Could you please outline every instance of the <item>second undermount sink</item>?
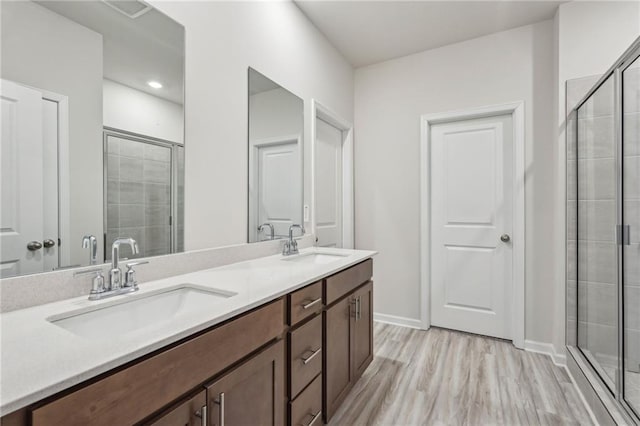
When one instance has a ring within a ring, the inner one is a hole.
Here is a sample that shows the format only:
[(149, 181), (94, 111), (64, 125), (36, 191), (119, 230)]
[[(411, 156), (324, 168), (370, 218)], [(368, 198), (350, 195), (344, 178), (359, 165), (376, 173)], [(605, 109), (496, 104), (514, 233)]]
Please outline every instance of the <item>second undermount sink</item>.
[(327, 264), (341, 259), (350, 255), (346, 254), (327, 252), (310, 252), (297, 255), (293, 255), (289, 257), (284, 257), (282, 260), (294, 262), (298, 263), (311, 264)]
[(86, 308), (53, 316), (47, 319), (48, 321), (75, 334), (85, 337), (102, 339), (130, 333), (143, 329), (161, 326), (178, 318), (199, 311), (207, 310), (229, 298), (237, 295), (237, 293), (189, 284), (182, 284), (148, 294), (127, 297), (121, 300), (91, 308)]

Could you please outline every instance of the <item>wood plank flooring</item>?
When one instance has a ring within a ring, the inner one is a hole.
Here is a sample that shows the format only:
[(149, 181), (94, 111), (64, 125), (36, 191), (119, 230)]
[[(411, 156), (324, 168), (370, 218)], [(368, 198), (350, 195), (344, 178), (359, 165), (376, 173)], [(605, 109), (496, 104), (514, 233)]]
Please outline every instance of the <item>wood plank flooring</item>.
[(425, 331), (374, 323), (374, 360), (331, 421), (330, 426), (381, 425), (522, 425), (593, 424), (587, 410), (565, 370), (554, 365), (548, 356), (516, 349), (510, 342), (459, 332), (435, 328)]

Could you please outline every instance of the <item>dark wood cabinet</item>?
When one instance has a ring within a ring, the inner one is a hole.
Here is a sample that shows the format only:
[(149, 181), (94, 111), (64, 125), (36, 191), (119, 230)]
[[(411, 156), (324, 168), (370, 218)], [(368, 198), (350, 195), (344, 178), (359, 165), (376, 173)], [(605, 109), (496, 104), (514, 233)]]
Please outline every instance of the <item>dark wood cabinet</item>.
[(209, 424), (217, 426), (259, 425), (280, 426), (284, 424), (285, 397), (284, 386), (285, 373), (284, 368), (284, 342), (281, 340), (256, 355), (213, 382), (206, 386)]
[(293, 426), (318, 426), (322, 424), (322, 376), (317, 376), (294, 401), (290, 403), (291, 420), (290, 424)]
[(329, 421), (335, 413), (355, 383), (371, 362), (373, 358), (373, 340), (372, 336), (373, 318), (373, 285), (372, 281), (367, 281), (352, 293), (341, 299), (325, 311), (324, 316), (325, 331), (324, 340), (325, 355), (323, 368), (325, 380), (324, 393), (325, 404), (324, 411), (325, 421)]
[(351, 317), (355, 312), (355, 300), (351, 297), (345, 297), (327, 310), (324, 315), (325, 331), (325, 363), (324, 367), (325, 375), (325, 420), (330, 419), (350, 389), (351, 377)]
[(360, 377), (373, 359), (373, 346), (372, 333), (373, 313), (372, 306), (373, 284), (370, 280), (368, 283), (356, 291), (352, 296), (355, 300), (355, 312), (351, 319), (351, 324), (352, 330), (351, 334), (352, 342), (352, 380)]
[(148, 423), (149, 426), (203, 426), (207, 424), (203, 416), (206, 416), (207, 411), (205, 407), (206, 401), (206, 392), (205, 389), (193, 396), (187, 398), (168, 410), (168, 411), (159, 416), (154, 420)]
[(372, 261), (368, 259), (362, 262), (204, 331), (198, 333), (93, 379), (2, 417), (0, 424), (21, 426), (58, 425), (72, 426), (77, 425), (107, 426), (125, 424), (141, 424), (159, 426), (243, 425), (268, 426), (319, 424), (331, 418), (373, 358), (372, 335), (373, 304)]
[(289, 333), (290, 356), (289, 363), (289, 389), (290, 398), (293, 399), (322, 371), (322, 316), (318, 315), (300, 327)]

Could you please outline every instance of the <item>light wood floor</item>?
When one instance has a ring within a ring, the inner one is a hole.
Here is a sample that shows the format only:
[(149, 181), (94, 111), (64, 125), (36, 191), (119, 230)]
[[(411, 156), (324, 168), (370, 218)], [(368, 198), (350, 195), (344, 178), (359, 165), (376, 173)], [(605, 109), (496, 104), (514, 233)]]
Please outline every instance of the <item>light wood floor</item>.
[(549, 356), (517, 350), (510, 342), (442, 329), (435, 328), (425, 331), (375, 323), (374, 332), (374, 360), (331, 421), (331, 426), (374, 425), (522, 425), (572, 424), (591, 425), (591, 420), (586, 409), (565, 370), (554, 365)]

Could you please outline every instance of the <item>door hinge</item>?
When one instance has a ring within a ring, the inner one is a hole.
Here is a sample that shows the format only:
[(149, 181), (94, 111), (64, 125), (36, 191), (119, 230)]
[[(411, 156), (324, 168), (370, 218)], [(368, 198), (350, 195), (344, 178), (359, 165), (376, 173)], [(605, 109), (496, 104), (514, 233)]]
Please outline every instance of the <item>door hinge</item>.
[(628, 225), (617, 225), (616, 228), (616, 240), (618, 245), (630, 245), (630, 226)]

